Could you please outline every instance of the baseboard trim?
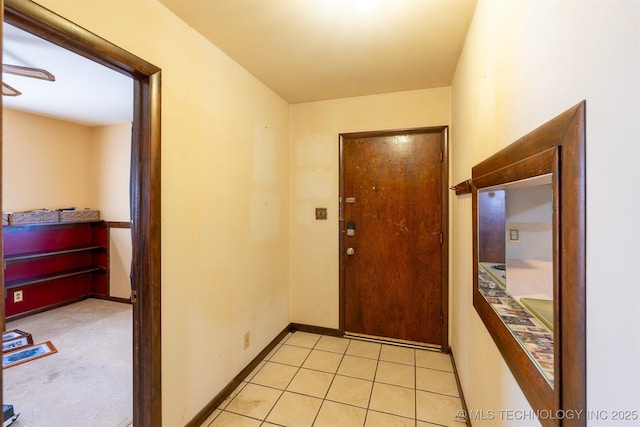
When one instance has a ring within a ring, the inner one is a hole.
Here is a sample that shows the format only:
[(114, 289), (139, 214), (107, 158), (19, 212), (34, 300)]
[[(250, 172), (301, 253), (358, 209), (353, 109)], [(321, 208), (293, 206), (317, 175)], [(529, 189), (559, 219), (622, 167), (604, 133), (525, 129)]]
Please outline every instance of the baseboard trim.
[(453, 352), (449, 346), (449, 352), (453, 368), (457, 386), (461, 402), (462, 408), (465, 414), (467, 414), (465, 418), (465, 422), (467, 427), (471, 427), (470, 417), (468, 416), (468, 409), (465, 401), (464, 396), (457, 369)]
[(103, 300), (115, 302), (128, 304), (132, 305), (131, 300), (128, 298), (119, 297), (111, 296), (107, 296), (95, 294), (93, 294), (88, 297), (91, 298)]
[(91, 294), (91, 295), (74, 298), (69, 300), (58, 303), (53, 304), (20, 313), (6, 317), (6, 322), (16, 320), (62, 307), (80, 302), (90, 298), (97, 299), (105, 300), (122, 303), (131, 304), (130, 299), (115, 297), (103, 296), (95, 294)]
[(88, 297), (84, 296), (82, 297), (74, 298), (69, 300), (41, 307), (9, 316), (5, 317), (5, 321), (8, 322), (27, 317), (32, 315), (37, 314), (69, 305), (85, 300)]
[(184, 427), (200, 427), (214, 411), (242, 382), (276, 346), (292, 329), (292, 324), (289, 324), (235, 377)]
[(337, 329), (316, 326), (296, 323), (290, 323), (290, 330), (295, 331), (305, 332), (338, 337), (342, 337), (343, 333)]

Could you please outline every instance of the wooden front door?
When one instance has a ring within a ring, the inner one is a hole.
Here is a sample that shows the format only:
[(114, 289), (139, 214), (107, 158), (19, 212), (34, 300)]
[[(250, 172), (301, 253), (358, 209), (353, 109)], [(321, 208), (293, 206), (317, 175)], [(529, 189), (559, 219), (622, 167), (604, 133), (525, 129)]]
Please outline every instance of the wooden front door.
[(341, 135), (341, 283), (342, 311), (341, 328), (347, 333), (379, 337), (447, 347), (446, 309), (447, 305), (447, 251), (446, 238), (447, 200), (446, 127), (397, 131), (347, 134)]

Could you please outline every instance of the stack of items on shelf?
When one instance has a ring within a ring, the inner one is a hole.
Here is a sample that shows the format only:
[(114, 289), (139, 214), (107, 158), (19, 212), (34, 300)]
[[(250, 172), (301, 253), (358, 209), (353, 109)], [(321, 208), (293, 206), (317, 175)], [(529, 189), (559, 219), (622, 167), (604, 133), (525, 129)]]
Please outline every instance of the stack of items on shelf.
[(38, 209), (29, 211), (17, 212), (2, 212), (2, 225), (21, 225), (66, 222), (95, 221), (100, 220), (100, 211), (87, 208), (79, 210), (74, 207), (52, 210), (46, 209)]

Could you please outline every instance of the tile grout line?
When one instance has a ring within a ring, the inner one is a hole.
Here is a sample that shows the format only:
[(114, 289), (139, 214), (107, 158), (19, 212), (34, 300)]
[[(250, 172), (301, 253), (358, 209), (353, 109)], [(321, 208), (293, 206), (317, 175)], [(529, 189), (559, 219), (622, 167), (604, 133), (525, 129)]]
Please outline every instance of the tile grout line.
[[(365, 410), (365, 419), (363, 422), (363, 426), (366, 421), (366, 414), (368, 410), (369, 402), (367, 402), (367, 407), (365, 408), (352, 404), (344, 402), (331, 400), (327, 398), (329, 391), (335, 380), (337, 376), (338, 376), (360, 380), (365, 380), (359, 377), (355, 377), (348, 375), (338, 374), (339, 369), (346, 356), (355, 357), (361, 357), (369, 360), (378, 360), (366, 357), (352, 355), (348, 355), (347, 352), (354, 340), (350, 338), (342, 337), (349, 342), (347, 346), (342, 353), (335, 353), (337, 354), (341, 354), (341, 358), (335, 373), (333, 373), (333, 377), (331, 382), (323, 399), (323, 405), (325, 401), (328, 401), (342, 405)], [(317, 419), (317, 414), (314, 420), (314, 424)], [(372, 386), (373, 390), (373, 380), (371, 380)], [(369, 401), (371, 396), (371, 391), (370, 393)], [(376, 362), (376, 370), (377, 368), (377, 361)], [(375, 377), (375, 371), (374, 373), (374, 379)]]
[[(246, 386), (249, 382), (242, 381), (239, 386), (234, 389), (235, 394), (223, 408), (215, 408), (220, 411), (210, 422), (207, 427), (211, 426), (220, 415), (225, 412), (232, 414), (250, 418), (258, 421), (262, 421), (261, 420), (242, 414), (227, 410), (228, 407), (231, 403), (240, 393)], [(262, 368), (258, 369), (258, 373), (259, 372)]]
[[(342, 353), (316, 349), (316, 348), (322, 337), (320, 337), (314, 344), (312, 347), (297, 346), (295, 345), (283, 343), (282, 345), (287, 345), (294, 347), (309, 349), (309, 353), (297, 368), (296, 372), (291, 379), (270, 411), (262, 422), (266, 423), (269, 415), (284, 393), (290, 385), (297, 374), (303, 369), (305, 369), (316, 372), (331, 374), (332, 378), (328, 388), (324, 393), (324, 397), (320, 398), (307, 394), (290, 391), (288, 393), (314, 398), (320, 399), (321, 401), (320, 407), (317, 412), (311, 425), (315, 424), (321, 408), (325, 401), (333, 402), (333, 401), (327, 399), (328, 392), (337, 374), (337, 370), (344, 359), (347, 349), (351, 342), (351, 339), (346, 339), (350, 342)], [(340, 354), (340, 361), (334, 373), (324, 371), (316, 369), (306, 368), (302, 367), (314, 350), (321, 351), (333, 354)], [(275, 364), (280, 362), (271, 362)], [(286, 365), (290, 367), (294, 365)], [(347, 406), (353, 406), (352, 404)], [(334, 402), (337, 403), (342, 403), (340, 402)]]
[(375, 381), (380, 360), (380, 358), (382, 350), (382, 344), (380, 344), (380, 347), (376, 361), (376, 368), (374, 372), (374, 376), (373, 376), (371, 389), (369, 397), (367, 404), (365, 415), (364, 425), (366, 425), (367, 418), (369, 414), (372, 396), (373, 396), (373, 392), (375, 385)]
[(413, 351), (414, 363), (414, 418), (414, 426), (417, 427), (418, 418), (417, 414), (418, 408), (417, 409), (418, 405), (417, 399), (418, 401), (418, 395), (417, 390), (418, 392), (417, 377), (417, 368), (418, 370), (417, 361), (417, 356), (415, 348)]
[[(283, 389), (280, 395), (276, 400), (271, 408), (267, 413), (261, 423), (264, 424), (269, 416), (277, 405), (289, 386), (300, 370), (305, 361), (307, 360), (313, 349), (317, 343), (320, 339), (320, 336), (314, 345), (310, 349), (307, 347), (303, 347), (291, 345), (291, 347), (305, 348), (309, 349), (309, 353), (305, 357), (297, 368), (295, 373)], [(295, 332), (287, 336), (286, 341), (282, 342), (281, 348), (288, 342)], [(293, 366), (292, 364), (288, 366)]]
[[(248, 415), (234, 412), (227, 409), (234, 399), (235, 400), (242, 390), (240, 390), (218, 415), (212, 421), (212, 423), (219, 417), (222, 412), (224, 412), (259, 421), (262, 426), (266, 421), (266, 419), (280, 399), (280, 397), (284, 394), (284, 390), (281, 390), (275, 387), (267, 386), (251, 382), (266, 365), (277, 352), (282, 348), (284, 344), (291, 336), (289, 333), (274, 349), (274, 350), (261, 361), (262, 365), (246, 382), (242, 389), (244, 389), (247, 384), (251, 384), (281, 391), (281, 393), (263, 419), (256, 418)], [(271, 362), (275, 364), (279, 362)], [(291, 364), (286, 366), (292, 366)]]
[[(348, 338), (348, 342), (347, 346), (342, 353), (337, 367), (336, 368), (336, 372), (333, 373), (333, 376), (329, 385), (324, 395), (320, 408), (313, 421), (311, 425), (312, 426), (316, 423), (318, 415), (324, 404), (327, 399), (328, 394), (335, 379), (337, 375), (337, 372), (344, 359), (345, 356), (348, 348), (351, 344), (352, 340)], [(331, 400), (328, 401), (332, 402)], [(319, 339), (318, 342), (320, 341)], [(317, 350), (320, 351), (322, 350)]]

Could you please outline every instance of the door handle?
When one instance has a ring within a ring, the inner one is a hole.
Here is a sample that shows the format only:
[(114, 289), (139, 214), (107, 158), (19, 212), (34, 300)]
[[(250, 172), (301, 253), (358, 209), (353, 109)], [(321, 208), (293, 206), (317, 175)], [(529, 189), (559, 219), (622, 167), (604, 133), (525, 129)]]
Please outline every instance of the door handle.
[(346, 250), (347, 255), (351, 256), (354, 255), (355, 251), (354, 248), (350, 247)]

